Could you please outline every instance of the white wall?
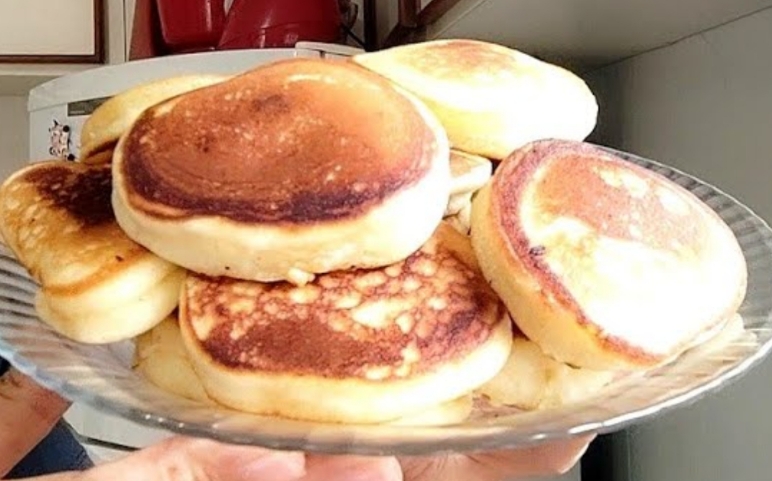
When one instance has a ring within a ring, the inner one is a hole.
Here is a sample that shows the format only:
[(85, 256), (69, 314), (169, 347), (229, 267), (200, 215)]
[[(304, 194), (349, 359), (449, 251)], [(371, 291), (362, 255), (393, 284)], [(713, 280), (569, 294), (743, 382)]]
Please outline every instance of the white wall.
[(772, 8), (754, 15), (687, 39), (669, 47), (651, 52), (591, 74), (588, 79), (600, 98), (602, 116), (596, 137), (600, 141), (674, 164), (718, 185), (743, 200), (768, 220), (772, 220), (772, 58), (769, 50), (772, 45)]
[(26, 163), (28, 156), (29, 134), (26, 96), (0, 96), (0, 179), (4, 179), (13, 171)]
[[(768, 220), (772, 220), (772, 27), (772, 10), (766, 10), (662, 49), (645, 54), (593, 73), (587, 78), (600, 99), (602, 117), (594, 140), (673, 164), (717, 185), (743, 201)], [(772, 362), (767, 361), (762, 367), (715, 396), (630, 431), (627, 445), (619, 447), (630, 454), (629, 475), (618, 477), (618, 481), (760, 481), (772, 478), (772, 417), (768, 414), (772, 401)]]

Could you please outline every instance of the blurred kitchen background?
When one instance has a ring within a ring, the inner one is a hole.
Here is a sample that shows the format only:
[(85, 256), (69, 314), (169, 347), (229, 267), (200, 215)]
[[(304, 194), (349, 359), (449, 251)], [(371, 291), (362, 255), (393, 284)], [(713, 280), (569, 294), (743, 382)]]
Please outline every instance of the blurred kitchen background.
[[(600, 120), (591, 140), (668, 163), (724, 188), (769, 221), (772, 217), (772, 0), (626, 0), (431, 0), (278, 1), (126, 0), (6, 0), (0, 4), (0, 176), (4, 177), (24, 163), (49, 157), (52, 132), (66, 124), (68, 137), (56, 153), (77, 155), (77, 127), (91, 107), (134, 78), (119, 68), (90, 76), (91, 69), (149, 57), (170, 59), (155, 72), (170, 71), (171, 58), (185, 53), (223, 49), (293, 47), (298, 42), (323, 42), (368, 49), (431, 38), (476, 38), (505, 44), (573, 69), (586, 79), (600, 100)], [(598, 439), (579, 468), (560, 479), (595, 481), (757, 481), (770, 479), (772, 456), (767, 455), (772, 437), (772, 418), (765, 413), (772, 404), (772, 372), (769, 362), (712, 398), (640, 426)], [(97, 459), (121, 455), (120, 446), (141, 446), (166, 436), (76, 405), (67, 419), (87, 439)], [(348, 50), (330, 51), (311, 43), (302, 48), (306, 55), (345, 55)], [(78, 73), (77, 81), (57, 81), (29, 96), (30, 89), (62, 75)], [(251, 59), (243, 57), (228, 66), (234, 68)]]

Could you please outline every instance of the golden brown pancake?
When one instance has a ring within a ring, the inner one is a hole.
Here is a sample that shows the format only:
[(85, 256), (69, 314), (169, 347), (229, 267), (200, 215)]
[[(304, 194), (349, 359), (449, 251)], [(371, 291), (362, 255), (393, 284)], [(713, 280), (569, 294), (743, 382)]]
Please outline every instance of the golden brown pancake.
[(220, 82), (228, 78), (227, 76), (198, 74), (200, 75), (184, 75), (143, 83), (112, 97), (97, 108), (86, 120), (81, 130), (80, 145), (80, 157), (84, 163), (93, 163), (108, 162), (112, 159), (105, 155), (106, 152), (112, 150), (120, 137), (146, 108), (177, 95)]
[(184, 274), (181, 269), (159, 258), (126, 237), (115, 221), (110, 203), (111, 183), (110, 167), (104, 166), (93, 167), (78, 163), (59, 160), (52, 160), (26, 166), (10, 176), (0, 188), (0, 230), (8, 246), (31, 275), (41, 286), (36, 296), (36, 308), (41, 319), (65, 336), (84, 343), (106, 343), (129, 339), (157, 324), (176, 307)]
[(210, 404), (214, 403), (207, 395), (190, 362), (182, 340), (176, 316), (172, 314), (152, 329), (135, 338), (134, 369), (159, 388), (172, 394), (188, 399)]
[[(611, 384), (635, 382), (647, 373), (643, 371), (602, 371), (573, 367), (555, 360), (547, 355), (534, 343), (525, 337), (519, 330), (515, 329), (515, 335), (511, 355), (504, 368), (490, 381), (476, 391), (484, 395), (495, 405), (511, 406), (526, 410), (539, 410), (560, 407), (579, 402), (592, 402), (593, 397), (605, 395), (604, 389)], [(691, 349), (697, 356), (690, 358), (704, 360), (706, 355), (724, 350), (733, 342), (753, 342), (753, 334), (745, 330), (741, 316), (734, 315), (724, 323), (719, 324), (715, 330), (706, 331), (704, 336)], [(690, 360), (683, 363), (684, 372), (689, 371)]]
[(403, 262), (375, 270), (339, 271), (319, 276), (304, 287), (281, 282), (268, 284), (188, 274), (180, 304), (180, 327), (192, 362), (210, 397), (222, 404), (243, 411), (325, 422), (375, 423), (393, 420), (463, 396), (493, 377), (505, 363), (511, 348), (511, 323), (504, 308), (479, 271), (468, 239), (442, 223), (433, 237), (419, 251)]
[(525, 410), (538, 410), (559, 407), (586, 400), (599, 393), (599, 390), (611, 383), (619, 375), (613, 371), (600, 371), (583, 368), (576, 368), (560, 362), (548, 356), (534, 343), (516, 329), (511, 354), (504, 368), (492, 379), (477, 391), (484, 395), (495, 405), (503, 405), (515, 407)]
[[(208, 404), (217, 404), (209, 398), (190, 361), (182, 339), (176, 315), (172, 315), (150, 330), (135, 339), (134, 369), (151, 383), (170, 394)], [(432, 426), (457, 424), (465, 420), (471, 413), (473, 406), (473, 395), (468, 395), (432, 407), (388, 423), (405, 426)]]
[(108, 144), (101, 150), (90, 153), (88, 156), (79, 160), (82, 163), (91, 165), (110, 164), (112, 160), (113, 152), (115, 146), (115, 142), (111, 144)]
[(567, 70), (539, 60), (519, 51), (502, 46), (474, 40), (455, 39), (409, 44), (354, 56), (352, 61), (389, 79), (419, 97), (437, 116), (445, 128), (453, 148), (497, 160), (501, 159), (528, 142), (549, 138), (584, 140), (595, 127), (598, 109), (595, 97), (582, 79)]
[(474, 199), (471, 235), (483, 272), (509, 309), (521, 330), (551, 357), (574, 366), (600, 370), (642, 368), (658, 365), (678, 355), (704, 333), (736, 313), (746, 293), (747, 271), (743, 254), (731, 230), (711, 209), (686, 190), (658, 174), (622, 160), (589, 144), (566, 141), (542, 141), (529, 144), (506, 159), (495, 173), (492, 181)]
[(177, 97), (147, 109), (121, 141), (114, 156), (115, 189), (113, 199), (118, 221), (130, 237), (165, 258), (198, 273), (266, 282), (288, 280), (301, 284), (310, 280), (314, 274), (355, 267), (379, 267), (403, 260), (426, 242), (440, 221), (450, 192), (449, 151), (444, 131), (428, 109), (384, 79), (350, 63), (316, 59), (295, 59), (269, 64), (225, 82)]

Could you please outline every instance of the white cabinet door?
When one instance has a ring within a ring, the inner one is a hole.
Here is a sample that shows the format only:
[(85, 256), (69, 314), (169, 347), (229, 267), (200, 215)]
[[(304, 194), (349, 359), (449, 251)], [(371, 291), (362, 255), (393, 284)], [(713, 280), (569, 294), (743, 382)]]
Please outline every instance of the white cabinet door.
[(56, 0), (6, 0), (0, 4), (0, 55), (43, 57), (53, 56), (62, 57), (71, 57), (75, 60), (82, 56), (85, 61), (94, 61), (86, 58), (96, 55), (97, 44), (95, 36), (95, 25), (98, 18), (97, 4), (92, 0), (81, 0), (64, 2)]

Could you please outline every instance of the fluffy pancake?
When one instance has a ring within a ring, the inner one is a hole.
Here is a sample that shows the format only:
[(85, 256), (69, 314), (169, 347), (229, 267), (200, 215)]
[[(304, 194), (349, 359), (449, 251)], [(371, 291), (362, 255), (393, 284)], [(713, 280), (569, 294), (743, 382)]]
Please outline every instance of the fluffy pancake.
[[(161, 389), (175, 395), (208, 404), (215, 404), (207, 394), (190, 361), (181, 336), (176, 316), (170, 316), (153, 328), (135, 339), (134, 369), (152, 383)], [(473, 405), (472, 395), (468, 395), (427, 409), (418, 413), (389, 422), (391, 424), (409, 426), (427, 426), (448, 425), (460, 423), (470, 415)]]
[(726, 349), (731, 343), (742, 342), (755, 343), (757, 340), (754, 333), (745, 329), (744, 321), (741, 315), (736, 314), (731, 317), (722, 325), (718, 328), (712, 331), (708, 331), (705, 336), (691, 346), (689, 350), (695, 353), (699, 356), (704, 356), (710, 353), (714, 353)]
[(492, 174), (492, 163), (489, 159), (475, 155), (468, 154), (451, 148), (450, 155), (451, 185), (450, 192), (451, 196), (476, 192), (489, 180)]
[(109, 145), (105, 147), (105, 149), (90, 153), (87, 157), (79, 159), (79, 161), (85, 164), (95, 165), (108, 164), (112, 161), (114, 143)]
[(182, 340), (176, 316), (172, 315), (168, 317), (152, 329), (135, 338), (134, 369), (155, 385), (163, 390), (181, 397), (205, 403), (213, 403), (205, 391), (190, 362)]
[(157, 257), (125, 236), (115, 221), (110, 204), (111, 174), (108, 166), (92, 166), (59, 160), (34, 163), (14, 173), (0, 186), (0, 230), (8, 246), (41, 287), (36, 294), (36, 307), (40, 318), (66, 337), (85, 343), (106, 343), (129, 339), (157, 324), (176, 307), (184, 272), (179, 268)]
[(459, 225), (463, 226), (464, 219), (468, 220), (468, 212), (471, 207), (472, 195), (490, 180), (492, 173), (492, 164), (490, 160), (482, 157), (465, 153), (451, 149), (450, 155), (451, 187), (450, 195), (444, 216), (458, 218), (462, 221)]
[(745, 295), (748, 275), (744, 257), (734, 234), (717, 214), (686, 190), (655, 173), (622, 160), (586, 143), (563, 141), (541, 141), (527, 145), (506, 159), (494, 174), (493, 180), (476, 195), (473, 205), (471, 236), (482, 269), (523, 332), (551, 357), (574, 366), (600, 370), (642, 368), (661, 364), (682, 352), (704, 333), (715, 327), (737, 311)]
[(198, 273), (266, 282), (288, 280), (302, 285), (316, 274), (355, 267), (379, 267), (406, 259), (428, 239), (441, 220), (450, 191), (449, 149), (444, 131), (432, 114), (420, 103), (383, 78), (349, 63), (316, 59), (294, 59), (269, 64), (225, 82), (177, 97), (148, 109), (121, 140), (112, 161), (115, 184), (113, 203), (118, 221), (130, 237), (165, 258)]
[(110, 98), (96, 109), (86, 120), (81, 130), (80, 145), (80, 158), (87, 163), (109, 162), (112, 158), (106, 154), (111, 152), (120, 137), (146, 108), (183, 93), (214, 84), (226, 80), (227, 76), (217, 75), (201, 75), (185, 75), (144, 83)]
[(390, 421), (463, 396), (495, 376), (509, 356), (512, 341), (511, 324), (505, 309), (480, 272), (468, 239), (443, 223), (419, 251), (403, 262), (375, 270), (339, 271), (319, 276), (310, 284), (300, 287), (285, 283), (257, 283), (224, 278), (213, 278), (190, 273), (185, 283), (180, 303), (180, 327), (192, 362), (210, 397), (227, 406), (249, 412), (328, 422), (373, 423)]
[[(557, 361), (548, 356), (534, 343), (529, 340), (516, 329), (511, 355), (504, 368), (490, 381), (476, 391), (484, 395), (495, 405), (504, 405), (516, 407), (526, 410), (538, 410), (559, 407), (574, 403), (589, 401), (593, 396), (602, 395), (601, 389), (612, 383), (633, 381), (646, 373), (642, 371), (602, 371), (573, 367)], [(725, 349), (730, 343), (741, 339), (747, 342), (752, 342), (752, 334), (745, 331), (741, 316), (735, 315), (720, 325), (715, 330), (707, 331), (692, 350), (700, 352), (699, 356)]]
[(452, 148), (498, 160), (530, 141), (549, 138), (584, 140), (595, 127), (598, 110), (596, 99), (583, 80), (567, 70), (506, 47), (480, 41), (460, 40), (441, 40), (405, 45), (354, 56), (353, 61), (386, 77), (416, 95), (429, 106), (445, 126)]
[(574, 368), (545, 355), (541, 349), (518, 331), (516, 331), (510, 356), (504, 368), (492, 379), (477, 391), (486, 396), (493, 404), (511, 406), (526, 410), (537, 410), (558, 407), (575, 402), (580, 402), (597, 394), (599, 390), (613, 381), (616, 375), (613, 371), (599, 371), (582, 368)]
[(420, 412), (389, 422), (388, 424), (408, 427), (425, 426), (445, 426), (463, 423), (471, 415), (474, 405), (474, 396), (470, 394), (454, 400), (448, 401)]

